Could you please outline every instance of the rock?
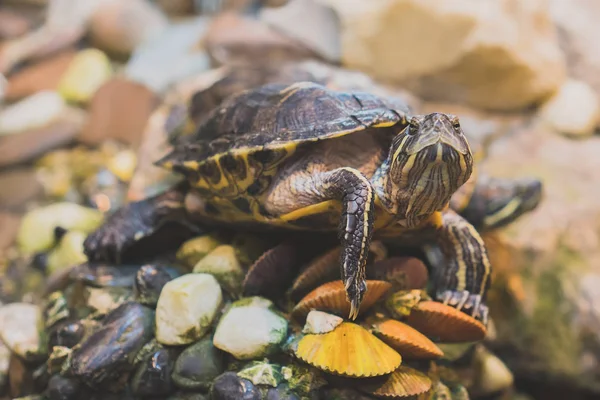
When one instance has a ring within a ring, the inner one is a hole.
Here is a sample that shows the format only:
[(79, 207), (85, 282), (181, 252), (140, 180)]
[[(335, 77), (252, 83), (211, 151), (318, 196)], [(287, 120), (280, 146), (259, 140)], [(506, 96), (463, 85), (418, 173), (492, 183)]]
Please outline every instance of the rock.
[(15, 398), (32, 394), (35, 392), (33, 372), (20, 357), (13, 353), (10, 357), (9, 362), (9, 393), (11, 398)]
[(334, 400), (373, 400), (374, 397), (368, 396), (353, 389), (345, 388), (329, 388), (323, 391), (323, 398)]
[(81, 383), (75, 379), (64, 377), (59, 375), (55, 375), (50, 378), (46, 392), (46, 396), (47, 396), (49, 400), (74, 400), (78, 399), (81, 394)]
[(56, 346), (59, 346), (68, 348), (72, 348), (79, 343), (86, 333), (86, 326), (79, 320), (67, 320), (62, 322), (61, 322), (54, 326), (47, 332), (48, 336), (48, 348), (51, 349)]
[(0, 393), (4, 393), (7, 385), (9, 369), (10, 351), (0, 340)]
[(87, 208), (74, 203), (62, 202), (53, 204), (43, 207), (37, 208), (27, 213), (23, 218), (17, 236), (17, 242), (21, 251), (28, 254), (47, 250), (55, 244), (55, 229), (58, 227), (68, 230), (74, 230), (86, 233), (90, 233), (98, 227), (103, 221), (103, 214), (95, 209)]
[(151, 307), (155, 307), (164, 286), (170, 281), (180, 276), (179, 272), (173, 268), (151, 265), (145, 265), (138, 269), (135, 279), (134, 288), (137, 301)]
[(205, 39), (205, 46), (211, 57), (219, 64), (252, 63), (275, 63), (286, 61), (319, 58), (313, 51), (294, 40), (283, 35), (261, 22), (232, 13), (225, 12), (215, 18), (210, 26)]
[(270, 386), (276, 389), (283, 379), (283, 376), (281, 372), (281, 366), (276, 364), (271, 364), (267, 362), (254, 362), (244, 368), (237, 373), (239, 377), (249, 380), (255, 385), (259, 385)]
[(347, 67), (364, 71), (378, 79), (400, 83), (427, 99), (467, 103), (476, 107), (498, 110), (518, 110), (537, 103), (559, 88), (565, 77), (565, 65), (545, 1), (528, 2), (526, 6), (513, 7), (510, 0), (497, 0), (485, 3), (462, 0), (440, 4), (436, 1), (400, 0), (373, 2), (338, 0), (318, 0), (333, 8), (341, 19), (342, 63)]
[(142, 43), (158, 34), (169, 25), (164, 15), (150, 2), (139, 0), (124, 2), (116, 0), (101, 1), (101, 6), (97, 8), (91, 17), (89, 28), (89, 33), (92, 44), (102, 50), (120, 56), (127, 56)]
[(224, 289), (230, 293), (235, 295), (239, 295), (241, 291), (241, 286), (245, 273), (242, 268), (236, 257), (234, 248), (229, 245), (220, 245), (213, 250), (198, 262), (194, 267), (193, 273), (208, 273), (213, 275)]
[(20, 217), (14, 214), (6, 212), (0, 212), (0, 225), (2, 228), (0, 231), (0, 251), (4, 250), (13, 244), (18, 231), (20, 225), (21, 219)]
[(83, 142), (92, 145), (111, 138), (127, 143), (135, 147), (139, 145), (147, 121), (158, 102), (157, 96), (149, 89), (138, 83), (120, 77), (110, 79), (98, 89), (92, 99), (89, 107), (90, 115), (78, 139)]
[(36, 63), (27, 66), (10, 75), (7, 84), (5, 95), (6, 101), (14, 101), (34, 94), (40, 91), (53, 91), (57, 90), (60, 80), (69, 67), (75, 56), (75, 50), (68, 49), (43, 59)]
[(502, 230), (484, 235), (494, 271), (488, 302), (497, 333), (492, 349), (506, 364), (518, 380), (533, 385), (551, 385), (559, 380), (570, 385), (570, 394), (580, 390), (593, 390), (596, 396), (600, 393), (596, 378), (600, 372), (600, 359), (596, 351), (600, 343), (600, 337), (595, 333), (600, 332), (600, 296), (596, 288), (600, 281), (600, 210), (597, 205), (600, 194), (600, 158), (600, 138), (593, 137), (582, 141), (574, 141), (548, 131), (542, 127), (526, 125), (491, 143), (487, 157), (481, 164), (482, 171), (490, 175), (509, 178), (530, 175), (540, 178), (544, 186), (544, 197), (537, 208)]
[(98, 263), (82, 263), (71, 270), (69, 277), (72, 281), (80, 282), (86, 285), (99, 288), (112, 287), (131, 288), (136, 278), (136, 275), (141, 267), (136, 265), (124, 265), (114, 266)]
[(19, 168), (0, 173), (0, 187), (5, 188), (0, 193), (0, 208), (16, 209), (19, 210), (24, 208), (24, 204), (31, 200), (38, 198), (43, 192), (43, 188), (36, 176), (36, 172), (32, 169), (28, 168)]
[(103, 319), (101, 327), (82, 342), (80, 346), (73, 350), (70, 367), (70, 373), (92, 387), (101, 387), (108, 389), (106, 384), (112, 387), (124, 383), (133, 366), (131, 362), (137, 353), (153, 336), (154, 311), (135, 302), (129, 302), (123, 304), (114, 310)]
[[(79, 304), (80, 312), (83, 313), (88, 310), (89, 312), (88, 318), (99, 318), (109, 313), (125, 303), (133, 300), (133, 294), (129, 288), (115, 287), (96, 288), (88, 287), (84, 287), (81, 291), (81, 304)], [(77, 307), (76, 302), (72, 306)]]
[(261, 396), (259, 391), (250, 381), (238, 377), (235, 372), (227, 372), (216, 378), (211, 389), (211, 398), (214, 400), (260, 400)]
[(179, 392), (167, 398), (167, 400), (209, 400), (209, 399), (206, 395), (198, 393), (180, 392)]
[(475, 358), (477, 374), (478, 375), (474, 387), (469, 389), (471, 394), (481, 396), (490, 395), (510, 389), (514, 383), (514, 379), (512, 373), (500, 359), (490, 352), (481, 347), (477, 351)]
[[(327, 61), (334, 63), (339, 62), (341, 55), (340, 32), (340, 22), (335, 12), (330, 8), (314, 0), (294, 0), (276, 8), (263, 8), (260, 13), (260, 19), (278, 31), (298, 41), (314, 51)], [(298, 20), (304, 23), (297, 24)]]
[(173, 379), (176, 385), (182, 389), (189, 390), (194, 390), (198, 389), (205, 391), (209, 389), (214, 379), (226, 369), (225, 354), (213, 346), (212, 338), (207, 337), (186, 348), (177, 359), (173, 373)]
[(600, 123), (600, 101), (597, 94), (586, 83), (572, 79), (568, 79), (562, 86), (557, 93), (546, 102), (540, 109), (540, 117), (548, 126), (561, 133), (571, 136), (583, 137), (592, 135)]
[(69, 268), (87, 261), (87, 257), (83, 252), (83, 243), (87, 235), (86, 233), (72, 230), (66, 233), (61, 239), (57, 246), (48, 253), (47, 260), (47, 272), (51, 274), (56, 272), (62, 269)]
[(176, 256), (179, 261), (192, 268), (203, 258), (212, 251), (222, 244), (218, 237), (211, 235), (204, 235), (189, 240), (183, 243), (181, 247), (178, 250)]
[(173, 384), (171, 376), (173, 370), (174, 354), (174, 350), (160, 347), (140, 363), (131, 383), (133, 393), (139, 396), (168, 396), (173, 390)]
[(40, 309), (36, 305), (25, 303), (10, 303), (0, 307), (0, 337), (6, 346), (15, 354), (24, 359), (35, 359), (45, 352), (39, 330), (42, 328), (42, 318)]
[(163, 288), (157, 303), (156, 314), (156, 337), (159, 342), (166, 345), (178, 345), (191, 343), (201, 338), (208, 330), (222, 302), (222, 295), (220, 286), (214, 277), (208, 274), (187, 274), (168, 282)]
[(58, 90), (65, 100), (74, 103), (87, 103), (98, 89), (112, 74), (112, 69), (109, 58), (101, 50), (90, 48), (81, 51), (77, 53), (62, 77), (58, 86)]
[(61, 114), (65, 111), (65, 103), (59, 94), (54, 91), (41, 91), (3, 109), (0, 113), (0, 136), (5, 135), (11, 135), (30, 130), (47, 126), (58, 119)]
[(19, 13), (4, 8), (0, 10), (0, 40), (4, 40), (14, 38), (22, 35), (26, 33), (31, 27), (31, 21), (25, 16)]
[(185, 78), (206, 70), (210, 68), (210, 61), (208, 55), (198, 46), (207, 29), (208, 21), (206, 17), (201, 16), (188, 21), (172, 24), (152, 40), (137, 47), (129, 60), (125, 70), (125, 76), (129, 79), (144, 85), (156, 93), (163, 93), (173, 84)]
[(264, 357), (274, 352), (287, 335), (288, 323), (286, 319), (280, 316), (269, 308), (272, 304), (269, 300), (257, 297), (241, 299), (233, 304), (231, 308), (225, 313), (219, 322), (214, 335), (213, 342), (216, 347), (231, 354), (239, 360), (246, 360)]
[(0, 167), (8, 166), (19, 163), (30, 161), (48, 151), (68, 144), (72, 142), (83, 126), (86, 116), (85, 112), (75, 109), (69, 109), (56, 121), (46, 126), (12, 135), (8, 136), (0, 137)]
[(289, 387), (285, 384), (281, 384), (274, 388), (269, 388), (267, 392), (266, 400), (300, 400), (300, 397), (294, 393), (290, 391)]

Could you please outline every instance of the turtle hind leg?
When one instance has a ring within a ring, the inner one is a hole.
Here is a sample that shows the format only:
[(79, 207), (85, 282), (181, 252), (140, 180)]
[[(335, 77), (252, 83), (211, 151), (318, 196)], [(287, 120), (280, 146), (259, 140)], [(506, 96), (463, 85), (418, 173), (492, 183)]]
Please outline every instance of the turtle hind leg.
[[(174, 223), (184, 225), (188, 230), (197, 229), (189, 222), (185, 206), (185, 196), (188, 190), (183, 185), (179, 185), (159, 195), (125, 205), (116, 211), (95, 231), (88, 235), (83, 245), (84, 252), (90, 261), (99, 261), (110, 262), (119, 264), (135, 249), (136, 255), (156, 252), (162, 240), (151, 240), (158, 238), (167, 227), (172, 227)], [(176, 238), (170, 234), (164, 238), (166, 243), (170, 240)], [(151, 248), (140, 249), (141, 245), (148, 243)]]
[(292, 224), (297, 224), (311, 214), (317, 215), (322, 212), (326, 212), (331, 200), (341, 201), (342, 209), (339, 230), (339, 238), (342, 244), (341, 265), (341, 274), (351, 306), (350, 319), (356, 319), (366, 289), (365, 270), (371, 240), (373, 232), (374, 192), (370, 182), (360, 171), (352, 168), (338, 168), (334, 170), (308, 174), (304, 171), (287, 175), (277, 182), (272, 188), (265, 204), (268, 211), (278, 214), (279, 218)]
[(437, 300), (452, 306), (487, 323), (488, 310), (484, 302), (486, 294), (491, 282), (491, 266), (484, 242), (475, 228), (462, 217), (451, 210), (446, 210), (442, 216), (442, 223), (438, 230), (438, 242), (444, 257), (442, 265), (435, 265), (435, 296)]

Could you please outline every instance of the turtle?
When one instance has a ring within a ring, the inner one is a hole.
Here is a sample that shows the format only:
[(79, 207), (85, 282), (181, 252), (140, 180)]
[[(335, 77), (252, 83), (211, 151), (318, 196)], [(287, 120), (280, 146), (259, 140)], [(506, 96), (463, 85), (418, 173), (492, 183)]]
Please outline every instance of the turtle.
[[(229, 65), (220, 68), (219, 76), (208, 86), (196, 91), (188, 101), (182, 100), (172, 108), (172, 126), (166, 129), (175, 140), (178, 136), (193, 133), (194, 129), (210, 111), (218, 107), (229, 97), (239, 92), (269, 83), (292, 84), (299, 81), (311, 81), (334, 89), (375, 91), (381, 95), (390, 95), (367, 75), (357, 71), (335, 68), (327, 64), (311, 60), (300, 62), (291, 62), (280, 65)], [(475, 166), (469, 181), (458, 189), (451, 199), (450, 208), (459, 213), (480, 231), (496, 229), (507, 225), (526, 213), (536, 208), (541, 198), (542, 184), (538, 179), (533, 177), (505, 178), (495, 177), (479, 173)], [(476, 165), (484, 159), (489, 142), (494, 136), (490, 136), (484, 143), (469, 141)]]
[(168, 221), (196, 227), (227, 226), (239, 229), (337, 233), (341, 244), (340, 273), (350, 305), (350, 320), (356, 319), (366, 288), (364, 270), (373, 236), (385, 241), (419, 244), (430, 241), (440, 243), (446, 263), (434, 273), (434, 298), (486, 322), (488, 313), (485, 297), (491, 278), (491, 267), (485, 244), (474, 227), (448, 206), (451, 196), (470, 178), (473, 167), (473, 156), (457, 116), (443, 113), (411, 115), (403, 102), (365, 92), (335, 90), (313, 82), (302, 81), (291, 84), (270, 83), (232, 95), (204, 118), (193, 134), (180, 137), (169, 152), (154, 164), (182, 175), (182, 181), (162, 193), (127, 205), (117, 210), (84, 240), (84, 251), (90, 260), (108, 260), (119, 263), (119, 256), (142, 238), (156, 234)]

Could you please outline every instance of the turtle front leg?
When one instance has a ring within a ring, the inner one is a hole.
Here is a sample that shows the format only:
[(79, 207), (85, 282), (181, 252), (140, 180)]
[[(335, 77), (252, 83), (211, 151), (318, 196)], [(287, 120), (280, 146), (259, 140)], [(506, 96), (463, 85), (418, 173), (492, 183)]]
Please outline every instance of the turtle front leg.
[(491, 266), (484, 242), (475, 228), (462, 217), (450, 209), (442, 213), (442, 223), (438, 230), (438, 242), (444, 256), (444, 265), (438, 265), (435, 274), (435, 297), (440, 301), (468, 313), (486, 323), (488, 316), (488, 307), (483, 303), (491, 280)]
[(161, 194), (123, 206), (108, 217), (104, 224), (95, 231), (88, 235), (83, 245), (85, 253), (90, 261), (100, 261), (120, 263), (122, 254), (137, 242), (156, 233), (168, 222), (178, 222), (189, 228), (194, 228), (187, 220), (185, 208), (185, 197), (188, 189), (183, 185), (179, 185)]
[[(280, 218), (292, 224), (297, 221), (311, 214), (318, 214), (322, 211), (321, 205), (328, 200), (340, 200), (342, 204), (342, 211), (338, 235), (342, 245), (341, 264), (341, 275), (351, 307), (349, 318), (353, 320), (357, 317), (360, 305), (366, 290), (365, 269), (373, 230), (374, 192), (370, 182), (360, 171), (352, 168), (339, 168), (334, 170), (307, 175), (305, 171), (289, 175), (277, 183), (268, 197), (266, 207), (270, 210), (279, 210)], [(288, 207), (292, 204), (296, 205), (292, 212)], [(304, 206), (298, 209), (297, 204)]]

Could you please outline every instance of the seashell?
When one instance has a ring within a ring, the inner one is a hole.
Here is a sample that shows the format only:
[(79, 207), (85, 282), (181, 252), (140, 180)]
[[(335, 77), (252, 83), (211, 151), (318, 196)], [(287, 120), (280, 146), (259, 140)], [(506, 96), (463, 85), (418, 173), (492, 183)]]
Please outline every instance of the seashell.
[(288, 243), (282, 243), (268, 250), (253, 263), (246, 275), (242, 285), (243, 296), (262, 296), (274, 300), (281, 297), (293, 278), (293, 275), (299, 266), (297, 247)]
[(428, 359), (443, 357), (443, 351), (429, 339), (418, 331), (406, 324), (392, 319), (388, 319), (374, 323), (372, 332), (390, 346), (401, 354), (406, 358), (419, 359)]
[(427, 268), (422, 261), (415, 257), (393, 257), (377, 261), (367, 269), (367, 279), (385, 280), (391, 283), (396, 290), (401, 290), (420, 289), (425, 288), (429, 277)]
[(434, 301), (422, 301), (415, 306), (412, 310), (406, 321), (410, 325), (428, 337), (433, 338), (437, 341), (450, 343), (475, 341), (482, 340), (486, 334), (486, 328), (481, 322), (470, 316), (450, 306)]
[(344, 322), (332, 331), (324, 334), (310, 334), (303, 337), (298, 343), (295, 353), (298, 358), (311, 365), (332, 374), (349, 377), (371, 377), (385, 375), (395, 370), (401, 364), (401, 357), (397, 352), (359, 325), (348, 322)]
[[(330, 312), (344, 317), (350, 314), (350, 303), (348, 300), (344, 285), (341, 279), (321, 285), (303, 298), (294, 308), (292, 312), (292, 317), (303, 320), (312, 309)], [(360, 307), (359, 311), (364, 312), (376, 303), (387, 291), (391, 287), (390, 283), (384, 281), (366, 280), (367, 289)]]
[(290, 291), (291, 298), (296, 302), (316, 287), (327, 282), (333, 281), (339, 278), (339, 261), (341, 254), (341, 247), (337, 247), (318, 256), (308, 263), (308, 264), (294, 281)]
[[(290, 290), (290, 295), (293, 301), (298, 301), (316, 287), (322, 284), (333, 281), (339, 278), (339, 262), (341, 254), (341, 247), (338, 246), (318, 256), (309, 262), (295, 280)], [(370, 247), (369, 262), (376, 262), (384, 259), (387, 255), (387, 250), (381, 241), (373, 241)], [(377, 278), (377, 280), (387, 280), (381, 279)]]
[(404, 366), (401, 366), (391, 374), (384, 377), (369, 379), (367, 383), (358, 387), (362, 391), (383, 398), (394, 399), (420, 395), (425, 393), (431, 389), (432, 385), (431, 379), (423, 373), (412, 368)]
[(343, 322), (342, 318), (337, 316), (320, 311), (313, 310), (309, 312), (307, 317), (305, 326), (304, 326), (302, 331), (303, 333), (320, 334), (327, 333), (333, 330)]

